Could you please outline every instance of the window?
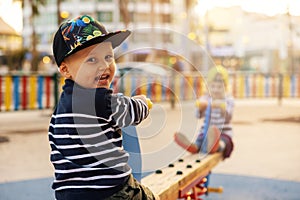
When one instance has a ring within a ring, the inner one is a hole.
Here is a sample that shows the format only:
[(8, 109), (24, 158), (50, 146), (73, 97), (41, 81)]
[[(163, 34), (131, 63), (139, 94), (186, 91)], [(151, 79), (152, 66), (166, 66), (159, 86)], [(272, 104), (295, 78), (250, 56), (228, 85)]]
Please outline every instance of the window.
[(134, 13), (131, 13), (133, 17), (133, 19), (132, 17), (133, 21), (138, 22), (150, 22), (151, 20), (151, 14), (149, 13), (145, 13), (138, 12)]
[(159, 0), (160, 3), (170, 3), (170, 0)]
[(97, 12), (97, 19), (102, 22), (112, 22), (113, 20), (113, 13), (110, 11), (100, 11), (102, 12)]
[(36, 16), (35, 21), (35, 25), (40, 26), (46, 25), (49, 24), (56, 24), (57, 22), (57, 18), (56, 13), (51, 13), (47, 14), (44, 14)]
[(169, 14), (161, 14), (160, 16), (161, 22), (166, 23), (171, 23), (171, 15)]

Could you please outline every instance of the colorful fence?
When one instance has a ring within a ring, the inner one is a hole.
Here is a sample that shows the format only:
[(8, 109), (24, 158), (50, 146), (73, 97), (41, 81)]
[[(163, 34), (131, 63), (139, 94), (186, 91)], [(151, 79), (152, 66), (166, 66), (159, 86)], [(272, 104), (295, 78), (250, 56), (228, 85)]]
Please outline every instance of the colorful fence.
[(146, 77), (131, 76), (127, 76), (123, 78), (118, 78), (114, 80), (113, 87), (115, 92), (120, 92), (125, 94), (129, 96), (141, 94), (144, 94), (154, 102), (167, 101), (171, 99), (173, 94), (177, 99), (185, 100), (189, 100), (194, 99), (199, 96), (203, 94), (205, 90), (205, 83), (202, 78), (203, 77), (197, 76), (183, 76), (179, 75), (174, 77), (154, 77), (150, 76)]
[(48, 108), (52, 108), (57, 102), (61, 82), (59, 77), (58, 78), (57, 74), (51, 76), (43, 75), (10, 75), (0, 76), (0, 111), (23, 110), (43, 109)]
[(235, 98), (256, 98), (277, 97), (279, 96), (284, 97), (300, 97), (300, 75), (274, 75), (252, 74), (235, 74), (231, 76), (232, 93)]
[[(172, 92), (177, 99), (186, 100), (193, 100), (206, 92), (207, 88), (205, 78), (198, 76), (185, 76), (179, 75), (174, 77), (148, 77), (147, 80), (142, 80), (146, 77), (140, 77), (128, 76), (123, 79), (125, 80), (117, 80), (113, 87), (118, 90), (123, 86), (121, 91), (127, 95), (144, 94), (146, 95), (154, 101), (161, 101), (170, 100)], [(291, 98), (300, 97), (300, 75), (275, 75), (253, 74), (236, 73), (230, 76), (230, 91), (235, 98), (258, 98), (281, 97), (289, 97)]]
[[(56, 75), (10, 75), (0, 76), (0, 111), (24, 110), (41, 109), (53, 108), (56, 104), (59, 96), (64, 79)], [(206, 91), (206, 86), (205, 79), (200, 76), (187, 76), (180, 75), (172, 77), (129, 76), (121, 77), (116, 77), (112, 85), (115, 92), (121, 92), (129, 96), (139, 94), (144, 94), (150, 98), (155, 102), (168, 101), (173, 97), (182, 100), (194, 100)], [(235, 98), (251, 98), (282, 97), (290, 97), (295, 98), (300, 97), (300, 75), (277, 75), (247, 74), (237, 73), (230, 76), (230, 80), (231, 86), (230, 90)]]

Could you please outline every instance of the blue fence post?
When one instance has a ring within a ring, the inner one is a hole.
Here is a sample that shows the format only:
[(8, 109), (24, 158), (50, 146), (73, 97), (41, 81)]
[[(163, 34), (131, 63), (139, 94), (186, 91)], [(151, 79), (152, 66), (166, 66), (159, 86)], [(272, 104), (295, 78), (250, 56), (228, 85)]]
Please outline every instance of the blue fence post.
[(264, 97), (269, 97), (270, 96), (269, 85), (270, 85), (269, 82), (269, 75), (265, 75), (265, 92)]
[(37, 96), (38, 104), (38, 109), (42, 109), (43, 107), (43, 91), (44, 81), (44, 77), (42, 76), (38, 76), (38, 92)]
[(148, 78), (147, 85), (147, 97), (151, 99), (152, 99), (152, 87), (153, 81), (152, 77), (149, 76)]
[(180, 90), (180, 98), (183, 100), (185, 100), (185, 94), (186, 86), (186, 82), (185, 77), (181, 77), (180, 82), (180, 87), (181, 85)]
[(54, 105), (55, 107), (58, 103), (59, 95), (59, 90), (58, 92), (59, 88), (59, 83), (58, 83), (59, 81), (59, 77), (58, 73), (54, 73), (53, 77), (52, 77), (54, 82), (53, 86), (54, 94)]
[(248, 97), (250, 96), (250, 88), (249, 79), (249, 75), (246, 74), (245, 77), (245, 94), (246, 92), (245, 96)]
[(19, 76), (17, 75), (15, 76), (13, 76), (13, 90), (14, 106), (14, 110), (18, 110), (19, 108), (19, 102), (20, 104), (19, 97)]
[(292, 75), (291, 76), (291, 97), (296, 97), (296, 78), (294, 74)]
[(137, 91), (136, 83), (136, 79), (135, 75), (132, 75), (131, 78), (131, 96), (137, 95), (136, 94), (136, 89)]
[(166, 93), (167, 79), (164, 75), (161, 80), (162, 88), (162, 99), (163, 101), (166, 100)]

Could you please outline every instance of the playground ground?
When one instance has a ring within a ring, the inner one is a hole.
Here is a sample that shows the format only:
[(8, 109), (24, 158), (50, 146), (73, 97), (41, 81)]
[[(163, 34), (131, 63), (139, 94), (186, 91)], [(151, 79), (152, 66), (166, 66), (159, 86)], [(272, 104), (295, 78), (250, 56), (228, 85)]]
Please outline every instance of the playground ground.
[[(230, 158), (222, 162), (214, 169), (210, 180), (211, 186), (222, 186), (225, 191), (221, 194), (211, 194), (203, 199), (217, 199), (234, 200), (242, 199), (253, 200), (277, 199), (296, 200), (300, 198), (300, 99), (284, 99), (279, 107), (277, 99), (257, 99), (245, 100), (237, 100), (233, 120), (235, 149)], [(47, 135), (47, 128), (52, 110), (5, 112), (0, 113), (0, 200), (46, 200), (54, 199), (51, 184), (53, 173), (53, 169), (49, 161), (49, 147)], [(141, 137), (142, 153), (149, 154), (162, 153), (167, 146), (173, 147), (171, 143), (174, 131), (180, 130), (190, 134), (191, 139), (195, 136), (193, 133), (198, 129), (201, 123), (194, 119), (194, 102), (180, 102), (173, 111), (168, 104), (155, 104), (149, 118), (142, 126), (142, 130), (149, 130)], [(150, 160), (146, 159), (143, 168), (149, 166)], [(174, 146), (173, 150), (178, 152), (179, 148)]]

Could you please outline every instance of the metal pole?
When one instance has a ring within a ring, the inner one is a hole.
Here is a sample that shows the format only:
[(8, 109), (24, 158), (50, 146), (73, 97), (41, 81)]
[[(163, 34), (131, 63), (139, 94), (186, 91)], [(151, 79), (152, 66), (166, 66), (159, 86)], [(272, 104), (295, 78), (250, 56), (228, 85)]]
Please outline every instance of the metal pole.
[(295, 70), (294, 67), (294, 58), (293, 54), (294, 49), (293, 42), (293, 28), (292, 17), (290, 13), (290, 9), (288, 4), (287, 11), (288, 20), (289, 30), (289, 41), (290, 39), (289, 44), (290, 50), (289, 54), (290, 60), (290, 71), (291, 75), (294, 74)]
[(60, 13), (61, 15), (60, 3), (61, 5), (61, 0), (57, 0), (56, 2), (57, 10), (57, 21), (58, 27), (60, 25), (62, 21), (61, 17)]

